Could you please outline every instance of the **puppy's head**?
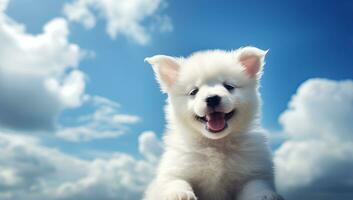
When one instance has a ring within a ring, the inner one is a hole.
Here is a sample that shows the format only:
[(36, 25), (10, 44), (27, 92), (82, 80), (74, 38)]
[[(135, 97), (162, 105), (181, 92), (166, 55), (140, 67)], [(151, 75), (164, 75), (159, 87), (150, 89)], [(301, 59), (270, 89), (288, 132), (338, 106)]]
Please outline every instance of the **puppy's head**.
[(251, 126), (251, 122), (255, 119), (258, 112), (259, 103), (258, 86), (258, 81), (261, 77), (266, 51), (253, 47), (246, 47), (236, 50), (227, 52), (219, 50), (207, 51), (198, 52), (187, 58), (179, 58), (162, 55), (156, 55), (145, 60), (152, 65), (163, 92), (168, 93), (171, 112), (170, 114), (188, 127), (208, 138), (213, 139), (219, 139), (231, 134), (236, 134), (245, 131)]

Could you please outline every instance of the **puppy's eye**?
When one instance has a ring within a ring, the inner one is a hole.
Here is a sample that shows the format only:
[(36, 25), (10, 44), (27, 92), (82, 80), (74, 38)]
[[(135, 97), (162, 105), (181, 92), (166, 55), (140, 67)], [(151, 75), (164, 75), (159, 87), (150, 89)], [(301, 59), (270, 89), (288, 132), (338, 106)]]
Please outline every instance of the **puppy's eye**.
[(230, 84), (224, 83), (223, 86), (229, 91), (233, 91), (235, 88), (235, 86)]
[(197, 88), (193, 88), (195, 89), (192, 89), (189, 93), (190, 96), (194, 96), (198, 93), (199, 89)]

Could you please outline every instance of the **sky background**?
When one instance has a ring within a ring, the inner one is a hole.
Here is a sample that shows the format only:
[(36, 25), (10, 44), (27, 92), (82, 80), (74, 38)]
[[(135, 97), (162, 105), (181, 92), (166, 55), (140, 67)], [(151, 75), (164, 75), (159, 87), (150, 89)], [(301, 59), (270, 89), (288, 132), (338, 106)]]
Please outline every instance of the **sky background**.
[(353, 1), (187, 1), (165, 0), (69, 0), (61, 1), (39, 0), (0, 0), (0, 154), (0, 199), (140, 199), (145, 186), (151, 179), (162, 148), (160, 140), (165, 124), (163, 109), (166, 96), (161, 93), (150, 66), (143, 62), (144, 58), (157, 54), (177, 56), (187, 56), (195, 51), (207, 49), (235, 49), (249, 44), (269, 51), (261, 84), (261, 92), (263, 101), (262, 124), (268, 133), (273, 151), (276, 168), (276, 182), (281, 193), (289, 199), (340, 199), (353, 197), (353, 150), (351, 146), (353, 142), (353, 66)]

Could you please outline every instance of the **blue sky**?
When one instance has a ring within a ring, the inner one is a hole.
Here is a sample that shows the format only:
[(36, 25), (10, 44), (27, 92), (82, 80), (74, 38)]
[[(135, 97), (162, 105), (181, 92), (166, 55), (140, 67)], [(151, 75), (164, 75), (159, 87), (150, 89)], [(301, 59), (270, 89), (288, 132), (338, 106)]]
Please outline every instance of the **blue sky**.
[[(62, 152), (82, 158), (93, 158), (88, 152), (123, 152), (138, 158), (142, 158), (139, 148), (139, 136), (143, 131), (152, 130), (160, 139), (164, 128), (164, 118), (163, 107), (166, 96), (161, 94), (150, 66), (142, 61), (145, 57), (157, 54), (164, 54), (176, 56), (187, 56), (195, 51), (206, 49), (235, 49), (242, 46), (249, 45), (270, 50), (266, 58), (265, 73), (262, 80), (263, 115), (262, 124), (268, 131), (282, 136), (283, 126), (278, 120), (281, 113), (288, 109), (288, 104), (300, 85), (311, 78), (322, 78), (337, 81), (353, 78), (353, 1), (234, 1), (180, 1), (174, 0), (162, 1), (150, 16), (146, 16), (140, 23), (150, 38), (148, 42), (140, 42), (126, 33), (117, 32), (116, 38), (112, 38), (106, 31), (107, 21), (97, 7), (92, 10), (98, 21), (93, 28), (88, 28), (68, 17), (63, 10), (64, 5), (69, 4), (75, 1), (23, 0), (11, 0), (4, 14), (18, 23), (26, 26), (26, 34), (35, 35), (42, 33), (44, 25), (54, 18), (61, 17), (67, 21), (69, 33), (67, 39), (70, 43), (78, 45), (87, 55), (79, 61), (79, 69), (86, 77), (84, 94), (103, 97), (119, 103), (118, 112), (139, 117), (138, 122), (124, 125), (124, 134), (119, 136), (80, 142), (74, 142), (54, 137), (50, 131), (29, 134), (40, 138), (44, 146), (55, 148)], [(90, 105), (84, 104), (61, 110), (55, 123), (61, 127), (74, 125), (73, 121), (81, 116), (89, 114), (96, 109)], [(168, 19), (165, 23), (169, 26), (164, 30), (158, 20), (164, 17)], [(280, 145), (278, 141), (272, 146), (276, 148)], [(67, 73), (73, 69), (67, 69)], [(280, 143), (285, 139), (279, 139)]]
[[(265, 49), (270, 49), (266, 62), (265, 76), (262, 81), (262, 94), (264, 103), (263, 114), (263, 124), (265, 128), (276, 131), (280, 129), (277, 119), (280, 113), (284, 111), (290, 98), (302, 82), (309, 78), (316, 77), (323, 77), (337, 80), (351, 78), (353, 73), (353, 69), (350, 65), (353, 61), (353, 34), (352, 17), (353, 3), (349, 1), (343, 1), (339, 3), (332, 1), (318, 1), (284, 2), (280, 4), (274, 1), (261, 2), (257, 1), (249, 1), (245, 3), (234, 1), (215, 1), (205, 2), (195, 1), (186, 3), (182, 1), (169, 1), (164, 11), (172, 19), (173, 31), (166, 33), (152, 32), (152, 40), (146, 46), (142, 46), (133, 41), (122, 36), (113, 40), (105, 34), (104, 21), (99, 21), (96, 28), (88, 31), (79, 24), (70, 24), (71, 33), (70, 40), (85, 49), (94, 51), (96, 57), (85, 60), (81, 63), (81, 68), (88, 76), (87, 93), (101, 95), (118, 102), (122, 105), (121, 111), (139, 115), (144, 121), (133, 126), (130, 133), (121, 138), (121, 142), (135, 144), (127, 149), (125, 145), (121, 148), (114, 142), (111, 149), (117, 149), (124, 151), (135, 151), (137, 134), (144, 130), (149, 129), (161, 134), (164, 128), (163, 105), (165, 97), (158, 90), (152, 71), (147, 64), (143, 63), (143, 58), (156, 54), (164, 54), (178, 56), (186, 56), (195, 51), (206, 49), (233, 49), (247, 45), (252, 45)], [(39, 33), (46, 22), (51, 18), (62, 15), (61, 8), (65, 1), (47, 1), (43, 0), (35, 4), (30, 0), (18, 1), (14, 0), (10, 5), (7, 12), (11, 17), (24, 24), (30, 33)], [(68, 111), (62, 117), (72, 114), (78, 111)], [(141, 102), (142, 98), (146, 104)]]

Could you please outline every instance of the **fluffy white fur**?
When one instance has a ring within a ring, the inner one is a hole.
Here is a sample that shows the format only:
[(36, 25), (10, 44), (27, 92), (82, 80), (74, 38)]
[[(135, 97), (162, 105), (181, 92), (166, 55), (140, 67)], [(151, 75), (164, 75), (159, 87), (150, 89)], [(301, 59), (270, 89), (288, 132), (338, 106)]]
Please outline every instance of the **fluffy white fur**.
[[(234, 51), (227, 51), (217, 50), (197, 52), (187, 58), (178, 58), (161, 55), (154, 56), (145, 60), (153, 66), (156, 76), (160, 84), (162, 91), (168, 94), (167, 104), (165, 108), (167, 121), (167, 129), (164, 137), (165, 151), (162, 157), (157, 171), (157, 175), (146, 191), (145, 200), (259, 200), (263, 199), (272, 200), (282, 199), (275, 192), (273, 184), (273, 166), (271, 156), (265, 139), (259, 128), (259, 110), (260, 100), (258, 90), (258, 83), (262, 73), (266, 51), (261, 50), (254, 47), (245, 47)], [(204, 117), (211, 111), (204, 100), (211, 95), (217, 95), (221, 97), (221, 103), (217, 108), (217, 112), (228, 113), (234, 111), (234, 115), (227, 121), (227, 128), (215, 133), (206, 129), (206, 122), (197, 120), (196, 116)], [(223, 87), (225, 83), (236, 87), (230, 91)], [(194, 88), (198, 88), (197, 95), (189, 95)]]

